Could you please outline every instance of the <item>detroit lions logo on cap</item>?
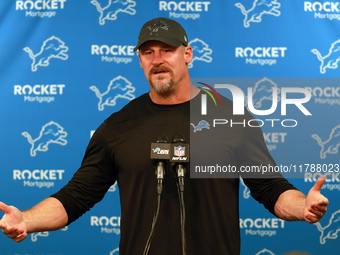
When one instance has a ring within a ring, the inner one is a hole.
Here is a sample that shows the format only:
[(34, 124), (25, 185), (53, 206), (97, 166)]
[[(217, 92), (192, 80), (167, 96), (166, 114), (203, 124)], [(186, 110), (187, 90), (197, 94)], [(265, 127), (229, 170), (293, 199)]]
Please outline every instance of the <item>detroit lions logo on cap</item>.
[(167, 23), (163, 21), (159, 21), (152, 26), (154, 27), (148, 26), (149, 31), (150, 29), (150, 35), (152, 35), (152, 33), (160, 31), (158, 30), (161, 29), (168, 30), (169, 27)]

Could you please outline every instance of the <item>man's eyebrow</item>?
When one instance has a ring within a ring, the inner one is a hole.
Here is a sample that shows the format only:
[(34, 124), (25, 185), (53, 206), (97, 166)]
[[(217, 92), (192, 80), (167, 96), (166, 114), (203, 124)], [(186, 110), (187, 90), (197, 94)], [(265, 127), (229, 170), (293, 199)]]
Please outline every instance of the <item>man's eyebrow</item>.
[(141, 52), (148, 51), (146, 50), (151, 50), (151, 48), (149, 47), (143, 47), (139, 49)]

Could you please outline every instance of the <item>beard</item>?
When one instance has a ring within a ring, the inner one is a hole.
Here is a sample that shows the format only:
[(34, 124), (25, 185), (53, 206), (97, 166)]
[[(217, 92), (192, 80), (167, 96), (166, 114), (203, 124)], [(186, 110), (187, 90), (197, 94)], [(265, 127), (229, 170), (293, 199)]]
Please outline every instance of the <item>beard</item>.
[[(152, 67), (149, 72), (149, 82), (152, 88), (158, 93), (163, 93), (168, 91), (173, 87), (174, 81), (173, 73), (171, 69), (167, 67), (161, 66), (163, 67)], [(165, 78), (164, 76), (160, 75), (153, 80), (152, 79), (152, 74), (157, 73), (163, 72), (164, 71), (170, 73), (171, 76), (170, 79)]]

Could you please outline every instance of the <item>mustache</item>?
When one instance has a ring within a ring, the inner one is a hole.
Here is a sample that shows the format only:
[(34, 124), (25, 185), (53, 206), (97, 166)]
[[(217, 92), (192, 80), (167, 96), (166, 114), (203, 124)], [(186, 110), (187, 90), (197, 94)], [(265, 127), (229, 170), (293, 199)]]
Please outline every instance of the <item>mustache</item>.
[(169, 68), (165, 66), (157, 67), (153, 66), (149, 71), (149, 75), (154, 74), (152, 73), (163, 72), (168, 72), (172, 73), (172, 70)]

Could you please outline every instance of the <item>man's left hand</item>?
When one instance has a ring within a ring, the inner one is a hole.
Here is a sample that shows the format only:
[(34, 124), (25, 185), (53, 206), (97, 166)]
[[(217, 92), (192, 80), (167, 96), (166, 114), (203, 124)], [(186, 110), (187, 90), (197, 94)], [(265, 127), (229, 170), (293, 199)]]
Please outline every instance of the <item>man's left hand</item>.
[(326, 179), (325, 177), (319, 177), (315, 184), (310, 190), (307, 196), (305, 204), (304, 213), (304, 218), (307, 222), (311, 223), (315, 223), (317, 222), (323, 217), (327, 210), (327, 207), (329, 203), (328, 199), (321, 194), (320, 190)]

